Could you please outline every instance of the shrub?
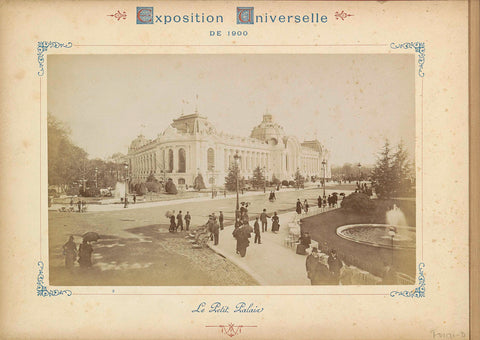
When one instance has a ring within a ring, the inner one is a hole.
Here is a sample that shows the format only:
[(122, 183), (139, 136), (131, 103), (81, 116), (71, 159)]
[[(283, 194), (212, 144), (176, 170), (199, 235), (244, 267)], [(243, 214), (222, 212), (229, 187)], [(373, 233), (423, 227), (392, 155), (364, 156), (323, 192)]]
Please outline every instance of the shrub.
[(296, 186), (296, 182), (294, 180), (290, 180), (288, 183), (289, 186), (294, 187)]
[(149, 181), (151, 182), (145, 182), (146, 188), (148, 191), (149, 192), (154, 192), (156, 193), (160, 192), (161, 188), (161, 187), (160, 183), (156, 182)]
[(91, 188), (86, 188), (85, 192), (82, 187), (82, 189), (80, 189), (80, 195), (84, 197), (93, 197), (100, 196), (100, 189), (93, 187), (89, 187)]
[(281, 182), (282, 186), (286, 186), (285, 187), (289, 185), (289, 182), (286, 180), (284, 180)]
[(177, 194), (177, 189), (172, 179), (169, 179), (166, 184), (165, 187), (166, 193), (171, 194)]
[(139, 185), (138, 183), (138, 188), (136, 184), (136, 190), (135, 190), (137, 194), (141, 196), (146, 194), (147, 192), (147, 188), (145, 183), (140, 183)]
[(374, 204), (366, 194), (360, 193), (352, 193), (344, 198), (341, 203), (341, 207), (349, 211), (361, 212), (363, 213), (370, 212), (374, 209)]
[(66, 194), (66, 195), (71, 196), (78, 196), (80, 194), (79, 187), (77, 186), (73, 186), (68, 188), (67, 187)]

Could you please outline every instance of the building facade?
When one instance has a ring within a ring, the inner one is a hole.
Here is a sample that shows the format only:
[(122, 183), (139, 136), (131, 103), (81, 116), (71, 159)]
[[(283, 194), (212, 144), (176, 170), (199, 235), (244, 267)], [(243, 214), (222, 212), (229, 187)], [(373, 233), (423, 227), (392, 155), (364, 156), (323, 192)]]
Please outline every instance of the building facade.
[(330, 178), (330, 172), (329, 153), (318, 140), (300, 142), (296, 137), (286, 135), (283, 128), (274, 122), (272, 114), (265, 114), (261, 123), (252, 130), (250, 137), (244, 137), (227, 134), (217, 130), (212, 123), (198, 113), (188, 115), (182, 115), (174, 121), (164, 132), (158, 135), (156, 139), (150, 140), (141, 135), (132, 141), (126, 156), (128, 162), (133, 183), (144, 182), (151, 174), (161, 181), (171, 178), (178, 185), (192, 185), (196, 176), (201, 173), (207, 186), (213, 182), (216, 186), (223, 186), (230, 167), (234, 161), (234, 155), (238, 152), (239, 158), (240, 175), (247, 179), (251, 177), (255, 168), (260, 167), (269, 181), (274, 176), (280, 180), (293, 180), (297, 169), (305, 176), (313, 176)]

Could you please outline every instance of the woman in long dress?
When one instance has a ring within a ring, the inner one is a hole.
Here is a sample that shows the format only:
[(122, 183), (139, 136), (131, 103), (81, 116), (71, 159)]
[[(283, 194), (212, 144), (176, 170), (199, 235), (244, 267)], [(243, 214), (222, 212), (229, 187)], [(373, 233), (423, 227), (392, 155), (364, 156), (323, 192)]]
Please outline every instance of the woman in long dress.
[(77, 257), (77, 250), (76, 245), (74, 241), (74, 237), (70, 236), (68, 241), (63, 245), (63, 252), (65, 256), (65, 267), (68, 268), (72, 268)]
[(272, 217), (272, 232), (277, 233), (279, 229), (279, 215), (278, 217), (277, 212), (274, 212), (274, 215)]
[(78, 261), (81, 267), (90, 267), (92, 266), (91, 255), (93, 253), (93, 249), (91, 245), (84, 239), (82, 244), (80, 244), (79, 249), (79, 259)]

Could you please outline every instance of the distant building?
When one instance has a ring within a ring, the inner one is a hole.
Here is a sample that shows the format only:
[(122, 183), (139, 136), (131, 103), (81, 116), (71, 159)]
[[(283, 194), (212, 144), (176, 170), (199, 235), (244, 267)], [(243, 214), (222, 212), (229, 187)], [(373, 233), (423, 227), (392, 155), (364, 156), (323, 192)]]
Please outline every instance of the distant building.
[(246, 178), (251, 177), (254, 169), (258, 166), (266, 172), (267, 179), (271, 180), (273, 175), (280, 180), (290, 180), (294, 178), (297, 169), (305, 176), (312, 176), (323, 177), (324, 167), (321, 162), (325, 160), (325, 177), (330, 179), (329, 153), (319, 141), (315, 140), (300, 143), (296, 136), (287, 136), (282, 127), (274, 122), (272, 114), (265, 114), (261, 123), (252, 130), (250, 137), (244, 137), (236, 136), (217, 131), (213, 124), (198, 113), (187, 115), (182, 115), (178, 118), (162, 133), (156, 139), (150, 140), (141, 135), (131, 142), (126, 158), (130, 166), (131, 178), (133, 183), (144, 182), (151, 173), (159, 180), (171, 178), (175, 183), (181, 185), (185, 184), (192, 185), (197, 174), (201, 173), (207, 185), (214, 179), (216, 185), (223, 186), (227, 174), (237, 152), (240, 157), (240, 174)]

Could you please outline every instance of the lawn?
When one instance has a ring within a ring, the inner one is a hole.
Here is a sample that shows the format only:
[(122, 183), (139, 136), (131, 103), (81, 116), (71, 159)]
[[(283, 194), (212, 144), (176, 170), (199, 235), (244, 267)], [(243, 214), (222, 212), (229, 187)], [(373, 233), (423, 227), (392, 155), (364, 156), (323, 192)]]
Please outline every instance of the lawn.
[(386, 212), (392, 207), (394, 203), (404, 212), (408, 225), (412, 227), (416, 227), (415, 218), (415, 202), (412, 200), (374, 200), (375, 205), (375, 209), (369, 214), (349, 212), (341, 208), (314, 216), (306, 218), (302, 220), (302, 230), (309, 232), (312, 238), (319, 243), (319, 246), (323, 252), (327, 252), (331, 249), (336, 249), (341, 259), (347, 264), (356, 266), (377, 276), (381, 276), (384, 266), (384, 262), (391, 263), (393, 254), (393, 263), (397, 271), (410, 275), (415, 278), (416, 262), (415, 249), (392, 249), (375, 247), (357, 243), (339, 237), (336, 233), (337, 227), (349, 224), (362, 224), (367, 223), (382, 224), (386, 223)]

